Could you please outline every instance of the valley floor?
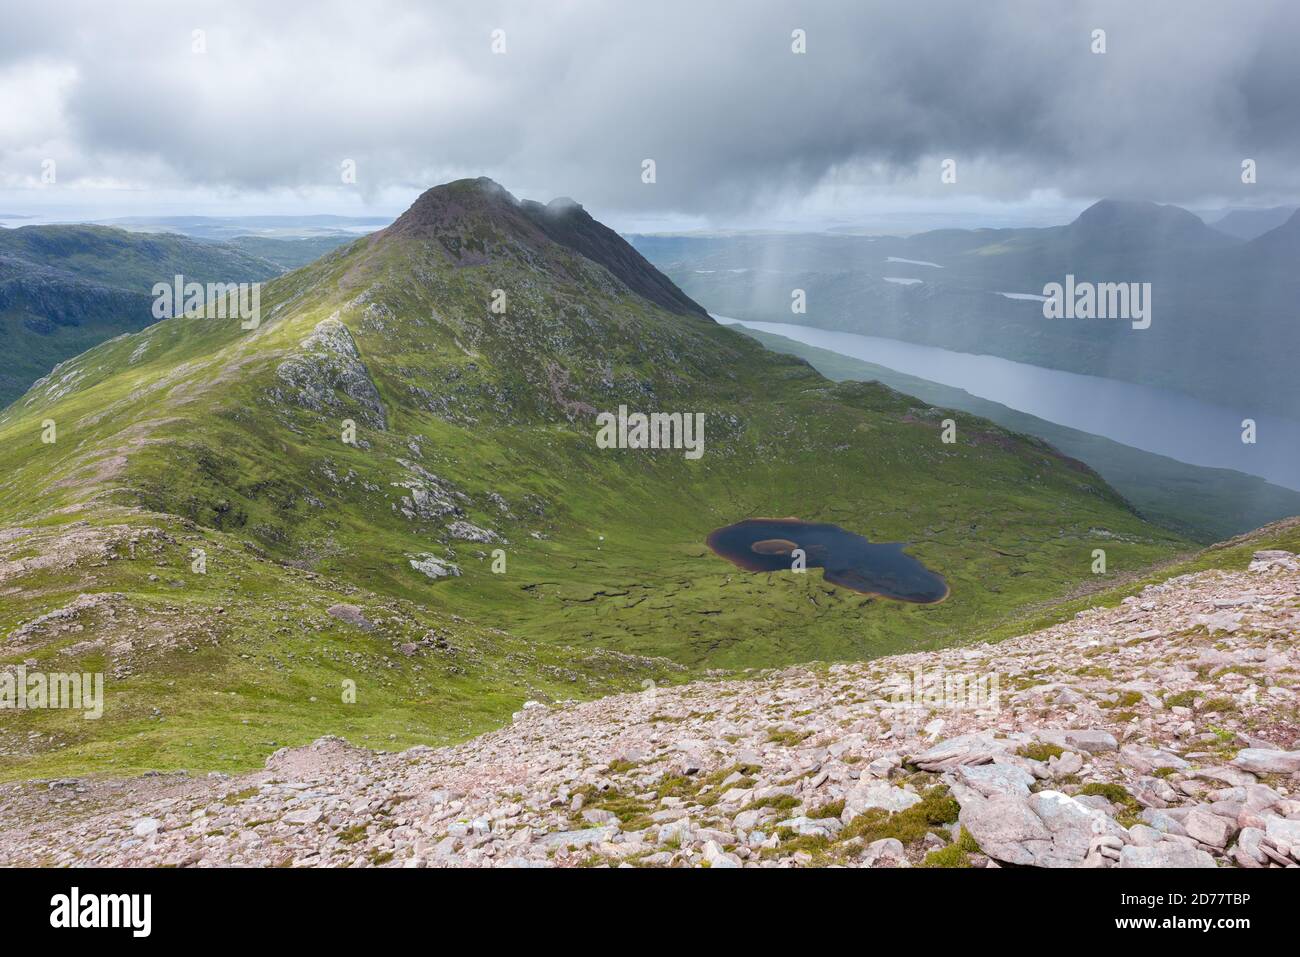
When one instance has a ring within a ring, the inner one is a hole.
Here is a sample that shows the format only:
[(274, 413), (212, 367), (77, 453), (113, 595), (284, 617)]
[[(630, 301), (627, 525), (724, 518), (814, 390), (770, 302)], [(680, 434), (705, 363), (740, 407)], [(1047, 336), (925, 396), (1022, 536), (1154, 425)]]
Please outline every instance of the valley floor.
[[(65, 779), (0, 787), (0, 863), (10, 865), (575, 866), (579, 865), (736, 866), (1295, 866), (1300, 860), (1300, 646), (1300, 556), (1277, 550), (1257, 553), (1247, 572), (1204, 571), (1153, 585), (1114, 608), (1094, 608), (1047, 630), (999, 643), (896, 656), (864, 663), (793, 668), (552, 707), (528, 704), (507, 727), (451, 748), (372, 752), (333, 738), (272, 754), (264, 770), (240, 777), (161, 775), (125, 780)], [(897, 701), (897, 675), (914, 681), (919, 674), (997, 678), (997, 699), (980, 708), (907, 707)]]

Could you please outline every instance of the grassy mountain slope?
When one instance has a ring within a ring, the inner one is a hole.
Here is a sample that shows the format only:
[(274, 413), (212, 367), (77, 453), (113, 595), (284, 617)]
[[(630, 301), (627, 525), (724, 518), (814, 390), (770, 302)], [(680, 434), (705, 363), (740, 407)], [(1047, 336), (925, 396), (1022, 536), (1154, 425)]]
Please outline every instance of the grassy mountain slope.
[(198, 282), (262, 281), (283, 271), (268, 260), (222, 245), (171, 235), (142, 235), (102, 226), (31, 226), (0, 230), (0, 345), (6, 357), (0, 372), (0, 407), (9, 403), (60, 362), (114, 336), (140, 330), (155, 321), (151, 311), (153, 283), (170, 282), (176, 273)]
[(773, 350), (803, 358), (831, 380), (876, 381), (930, 404), (979, 416), (1010, 430), (1038, 437), (1071, 457), (1087, 463), (1149, 520), (1205, 544), (1217, 542), (1300, 513), (1300, 494), (1238, 471), (1197, 467), (1038, 418), (956, 388), (929, 381), (763, 331), (734, 326)]
[[(506, 716), (527, 697), (579, 696), (712, 670), (858, 657), (952, 644), (1005, 630), (1078, 590), (1101, 586), (1187, 550), (1189, 542), (1143, 521), (1096, 473), (1039, 442), (957, 412), (958, 442), (940, 442), (941, 412), (878, 384), (828, 382), (807, 365), (716, 324), (621, 240), (573, 204), (527, 205), (480, 179), (429, 190), (396, 224), (263, 287), (261, 327), (244, 332), (235, 321), (176, 318), (90, 349), (0, 415), (0, 635), (10, 635), (0, 660), (104, 668), (111, 696), (101, 722), (29, 712), (2, 739), (17, 775), (89, 768), (245, 767), (274, 746), (328, 733), (384, 735), (406, 744), (460, 737)], [(705, 536), (717, 526), (764, 514), (835, 522), (874, 541), (898, 541), (948, 580), (953, 595), (940, 606), (904, 605), (828, 586), (819, 574), (748, 574), (706, 551)], [(705, 455), (596, 448), (595, 412), (630, 409), (706, 414)], [(340, 702), (341, 681), (357, 681), (358, 705)], [(1106, 549), (1108, 574), (1092, 575), (1093, 549)], [(206, 574), (191, 569), (194, 548), (207, 550)], [(57, 442), (41, 443), (42, 423), (57, 424)], [(505, 574), (491, 570), (494, 548), (505, 551)], [(357, 423), (357, 444), (342, 442), (347, 419)]]

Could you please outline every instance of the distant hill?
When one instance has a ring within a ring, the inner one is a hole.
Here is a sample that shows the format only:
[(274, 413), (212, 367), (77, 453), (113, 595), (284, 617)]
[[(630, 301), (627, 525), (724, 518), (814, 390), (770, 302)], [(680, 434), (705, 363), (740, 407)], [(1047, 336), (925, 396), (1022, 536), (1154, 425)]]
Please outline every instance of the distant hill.
[(133, 216), (104, 220), (103, 224), (137, 232), (174, 233), (201, 239), (227, 241), (242, 236), (289, 239), (335, 236), (354, 238), (392, 223), (391, 217), (373, 216), (345, 216), (325, 214), (308, 215), (192, 216)]
[(151, 287), (178, 274), (197, 282), (262, 281), (284, 270), (270, 261), (235, 248), (175, 235), (135, 234), (104, 226), (50, 225), (0, 229), (0, 345), (6, 358), (0, 369), (0, 409), (60, 362), (101, 342), (127, 332), (137, 331), (154, 322)]
[(1209, 249), (1222, 248), (1232, 244), (1232, 238), (1207, 225), (1193, 213), (1176, 206), (1134, 201), (1101, 200), (1086, 209), (1060, 233), (1074, 250), (1085, 256), (1097, 246), (1139, 255), (1152, 248)]
[(352, 234), (333, 234), (333, 235), (298, 238), (280, 238), (260, 236), (236, 236), (225, 242), (228, 246), (273, 263), (285, 272), (303, 266), (344, 245), (356, 241), (358, 237)]
[(1242, 240), (1252, 240), (1281, 225), (1297, 211), (1297, 206), (1278, 206), (1266, 208), (1233, 208), (1208, 217), (1206, 221), (1218, 231)]
[(956, 388), (929, 381), (763, 331), (732, 326), (772, 349), (808, 360), (821, 373), (834, 380), (876, 381), (938, 407), (955, 409), (993, 421), (1015, 432), (1035, 436), (1096, 470), (1148, 519), (1206, 544), (1249, 532), (1275, 521), (1300, 515), (1300, 493), (1234, 470), (1198, 467), (1038, 418)]
[[(796, 323), (897, 339), (1162, 387), (1226, 406), (1300, 416), (1300, 378), (1294, 374), (1294, 357), (1300, 353), (1300, 323), (1295, 320), (1300, 299), (1300, 225), (1294, 216), (1248, 243), (1225, 234), (1178, 207), (1108, 200), (1096, 203), (1067, 226), (1027, 229), (942, 230), (904, 238), (815, 235), (635, 236), (631, 241), (690, 295), (714, 312), (745, 319)], [(1153, 308), (1151, 328), (1136, 330), (1121, 320), (1045, 320), (1039, 297), (1047, 283), (1062, 283), (1068, 273), (1086, 282), (1151, 282)], [(791, 290), (806, 290), (807, 313), (791, 313)]]

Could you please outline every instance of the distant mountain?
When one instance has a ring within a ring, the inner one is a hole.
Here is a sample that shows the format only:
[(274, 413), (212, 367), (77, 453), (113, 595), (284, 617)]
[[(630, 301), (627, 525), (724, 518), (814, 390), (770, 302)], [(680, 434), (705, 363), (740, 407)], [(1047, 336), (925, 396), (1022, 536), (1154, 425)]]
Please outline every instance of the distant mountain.
[(283, 271), (290, 271), (313, 261), (333, 250), (357, 240), (357, 236), (352, 233), (302, 238), (281, 238), (261, 236), (236, 236), (226, 241), (226, 245), (275, 264)]
[(1297, 206), (1279, 206), (1266, 208), (1233, 208), (1209, 217), (1206, 221), (1216, 230), (1242, 240), (1252, 240), (1281, 225), (1297, 211)]
[(1232, 245), (1232, 238), (1208, 226), (1195, 214), (1176, 206), (1134, 201), (1102, 200), (1089, 207), (1061, 232), (1075, 250), (1086, 251), (1098, 245), (1138, 253), (1153, 249), (1190, 249), (1203, 248), (1214, 249)]
[[(392, 225), (264, 285), (261, 324), (249, 331), (233, 320), (169, 319), (71, 358), (0, 415), (0, 666), (56, 655), (61, 669), (112, 673), (111, 705), (98, 722), (32, 713), (13, 735), (0, 723), (0, 746), (21, 776), (176, 768), (230, 770), (261, 765), (271, 751), (331, 733), (398, 747), (453, 740), (505, 723), (524, 702), (643, 688), (710, 671), (862, 658), (1010, 635), (1025, 618), (1076, 611), (1069, 601), (1188, 550), (1189, 540), (1144, 520), (1093, 470), (1042, 442), (867, 382), (831, 383), (804, 361), (778, 354), (710, 320), (680, 287), (574, 203), (522, 203), (492, 181), (466, 179), (427, 191)], [(770, 515), (833, 524), (886, 547), (859, 592), (830, 584), (820, 570), (830, 556), (811, 543), (807, 570), (749, 571), (712, 552), (706, 542), (719, 527)], [(602, 413), (700, 420), (702, 445), (647, 448), (598, 441)], [(949, 595), (936, 605), (887, 600), (918, 564), (943, 577)], [(1093, 574), (1097, 548), (1107, 553), (1107, 573)]]
[(373, 216), (360, 217), (319, 214), (307, 215), (225, 216), (133, 216), (106, 220), (101, 223), (135, 232), (174, 233), (201, 239), (225, 241), (242, 236), (289, 239), (334, 236), (354, 238), (391, 224), (391, 217)]
[(219, 269), (234, 269), (249, 273), (258, 272), (266, 279), (276, 272), (259, 258), (231, 250), (219, 244), (200, 242), (182, 236), (133, 234), (114, 228), (91, 225), (48, 225), (0, 229), (0, 251), (10, 257), (76, 275), (80, 279), (114, 285), (126, 289), (143, 289), (146, 295), (153, 283), (162, 279), (169, 270), (175, 272), (187, 266), (212, 272)]
[[(1293, 373), (1293, 357), (1300, 353), (1300, 327), (1295, 311), (1300, 292), (1295, 217), (1248, 243), (1229, 237), (1179, 207), (1108, 200), (1097, 203), (1065, 226), (1029, 229), (943, 230), (904, 238), (831, 236), (633, 237), (633, 243), (688, 293), (714, 312), (751, 320), (788, 322), (887, 337), (1173, 389), (1229, 407), (1300, 417), (1300, 378)], [(1152, 326), (1138, 330), (1122, 320), (1045, 320), (1040, 298), (1047, 283), (1063, 283), (1067, 274), (1089, 283), (1152, 283)], [(791, 291), (806, 291), (807, 313), (791, 313)]]
[(174, 235), (142, 235), (102, 226), (30, 226), (0, 230), (0, 344), (6, 359), (0, 370), (0, 408), (7, 404), (58, 363), (105, 340), (152, 324), (152, 289), (156, 282), (170, 282), (177, 273), (197, 282), (261, 281), (283, 270), (267, 260), (233, 248)]
[(1249, 259), (1258, 257), (1265, 261), (1266, 269), (1281, 264), (1275, 260), (1300, 252), (1300, 210), (1296, 210), (1276, 227), (1260, 235), (1241, 248), (1244, 258)]

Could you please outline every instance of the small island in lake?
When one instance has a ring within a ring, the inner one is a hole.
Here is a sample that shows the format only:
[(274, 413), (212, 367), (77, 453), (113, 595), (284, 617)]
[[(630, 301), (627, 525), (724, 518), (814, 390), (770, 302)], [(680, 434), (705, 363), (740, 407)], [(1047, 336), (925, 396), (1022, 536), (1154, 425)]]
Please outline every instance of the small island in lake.
[(706, 541), (711, 550), (747, 571), (764, 572), (790, 570), (794, 567), (796, 549), (802, 549), (805, 567), (822, 567), (826, 581), (859, 592), (912, 603), (931, 604), (943, 601), (950, 593), (945, 579), (904, 551), (905, 543), (871, 543), (864, 537), (833, 524), (806, 522), (796, 518), (759, 518), (746, 520), (714, 530)]

